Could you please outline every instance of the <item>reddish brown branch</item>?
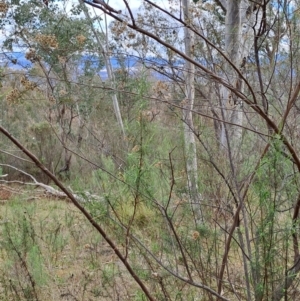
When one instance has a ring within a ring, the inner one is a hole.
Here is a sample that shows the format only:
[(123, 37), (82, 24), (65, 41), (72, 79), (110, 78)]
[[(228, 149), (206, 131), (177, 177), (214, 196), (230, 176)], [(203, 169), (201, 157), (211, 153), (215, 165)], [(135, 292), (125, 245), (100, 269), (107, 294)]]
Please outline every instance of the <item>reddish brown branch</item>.
[(270, 144), (267, 144), (261, 155), (247, 184), (247, 185), (244, 190), (243, 195), (241, 199), (242, 200), (236, 210), (233, 221), (225, 247), (225, 252), (223, 256), (218, 282), (218, 293), (221, 293), (222, 287), (222, 283), (226, 265), (227, 263), (229, 251), (230, 250), (231, 240), (233, 239), (233, 235), (235, 230), (239, 225), (239, 214), (244, 204), (244, 201), (251, 183), (255, 176), (256, 172), (260, 166), (262, 160), (267, 153), (270, 146)]
[(87, 219), (90, 223), (101, 235), (110, 246), (117, 256), (123, 263), (126, 268), (133, 278), (138, 284), (149, 300), (155, 301), (154, 297), (150, 293), (147, 288), (141, 280), (135, 273), (131, 266), (116, 245), (108, 236), (104, 229), (96, 222), (90, 214), (76, 199), (73, 195), (43, 164), (39, 161), (37, 157), (28, 150), (15, 138), (5, 129), (0, 125), (0, 132), (1, 132), (26, 155), (32, 160), (39, 169), (43, 172), (61, 189), (72, 202), (82, 213)]

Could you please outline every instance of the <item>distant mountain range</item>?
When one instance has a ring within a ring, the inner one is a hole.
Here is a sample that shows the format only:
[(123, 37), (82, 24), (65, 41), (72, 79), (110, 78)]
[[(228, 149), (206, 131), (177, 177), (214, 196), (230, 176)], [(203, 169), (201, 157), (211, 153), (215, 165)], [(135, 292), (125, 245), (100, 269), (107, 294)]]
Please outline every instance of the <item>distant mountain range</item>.
[[(148, 67), (156, 67), (156, 69), (163, 70), (166, 72), (171, 69), (171, 66), (165, 61), (161, 59), (153, 57), (149, 57), (143, 60), (136, 56), (130, 55), (126, 55), (128, 56), (112, 57), (110, 60), (113, 69), (116, 70), (121, 68), (121, 67), (125, 68), (131, 72), (137, 71), (140, 66), (145, 65)], [(17, 70), (28, 69), (34, 64), (25, 58), (25, 52), (7, 52), (5, 53), (0, 53), (0, 67), (8, 67)], [(104, 66), (99, 70), (99, 74), (104, 80), (108, 77), (106, 68), (97, 56), (93, 55), (81, 55), (83, 56), (79, 59), (81, 68), (83, 69), (87, 67), (93, 68), (97, 68), (99, 66)], [(173, 64), (172, 68), (176, 67), (180, 69), (183, 65), (183, 61), (178, 61)], [(168, 78), (157, 72), (153, 72), (153, 74), (156, 78), (163, 79)]]

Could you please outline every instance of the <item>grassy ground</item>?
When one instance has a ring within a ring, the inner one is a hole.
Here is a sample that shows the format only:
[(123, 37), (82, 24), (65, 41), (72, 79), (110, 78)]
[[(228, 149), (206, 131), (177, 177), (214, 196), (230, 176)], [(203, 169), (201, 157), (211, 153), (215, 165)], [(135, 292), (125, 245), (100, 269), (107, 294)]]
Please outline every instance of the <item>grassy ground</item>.
[(132, 290), (132, 281), (122, 277), (124, 269), (112, 251), (72, 204), (64, 201), (39, 197), (32, 200), (31, 193), (24, 191), (20, 194), (10, 196), (10, 200), (3, 200), (0, 209), (0, 283), (1, 287), (0, 300), (136, 300), (134, 284)]
[[(72, 203), (65, 200), (46, 197), (39, 189), (26, 189), (22, 186), (0, 186), (0, 300), (22, 301), (27, 300), (124, 300), (141, 301), (147, 299), (113, 251)], [(186, 279), (190, 276), (195, 283), (201, 283), (217, 291), (217, 282), (227, 237), (228, 226), (231, 222), (230, 216), (221, 211), (210, 211), (210, 215), (206, 214), (207, 220), (204, 225), (195, 225), (191, 213), (191, 206), (185, 199), (174, 193), (167, 204), (164, 199), (150, 200), (138, 195), (135, 199), (129, 192), (118, 195), (116, 186), (110, 195), (105, 196), (102, 201), (82, 203), (93, 217), (103, 228), (129, 262), (134, 271), (147, 287), (156, 300), (201, 301), (214, 300), (211, 294), (187, 281), (180, 279), (177, 275)], [(277, 213), (272, 224), (265, 219), (272, 214), (269, 198), (263, 199), (264, 191), (259, 185), (261, 195), (254, 191), (250, 190), (247, 206), (253, 222), (257, 223), (251, 233), (252, 260), (261, 274), (263, 268), (271, 270), (265, 273), (270, 279), (270, 289), (261, 292), (269, 300), (272, 287), (284, 273), (278, 253), (282, 254), (290, 247), (286, 246), (291, 232), (286, 226), (286, 220), (281, 212)], [(245, 229), (242, 223), (232, 243), (224, 275), (223, 294), (230, 300), (247, 300), (245, 275), (243, 264), (243, 255), (238, 235), (244, 235)], [(271, 242), (269, 232), (271, 227), (277, 236)], [(287, 264), (292, 265), (292, 258), (286, 257)], [(287, 236), (285, 241), (282, 233)]]
[[(40, 192), (36, 190), (24, 190), (24, 187), (10, 187), (10, 194), (0, 188), (2, 201), (0, 208), (0, 300), (130, 300), (137, 301), (146, 300), (144, 295), (112, 250), (75, 207), (72, 203), (60, 199), (47, 198)], [(185, 276), (184, 260), (178, 252), (178, 248), (167, 224), (161, 217), (155, 215), (155, 211), (141, 202), (134, 213), (129, 201), (115, 205), (115, 211), (110, 212), (115, 218), (116, 223), (110, 221), (104, 214), (103, 206), (96, 204), (86, 205), (88, 209), (107, 231), (124, 255), (128, 250), (128, 259), (137, 274), (146, 285), (157, 300), (210, 300), (202, 297), (198, 289), (188, 286), (185, 282), (177, 281), (138, 246), (134, 240), (127, 241), (126, 236), (116, 222), (127, 224), (131, 222), (131, 217), (135, 214), (130, 231), (143, 242), (152, 253), (167, 267)], [(180, 240), (188, 247), (189, 257), (187, 261), (192, 265), (199, 265), (208, 270), (200, 272), (191, 268), (194, 279), (207, 277), (207, 285), (216, 286), (212, 276), (216, 272), (209, 267), (210, 263), (203, 261), (202, 256), (206, 257), (208, 250), (203, 242), (212, 240), (214, 235), (203, 230), (199, 232), (189, 227), (180, 203), (175, 202), (174, 213), (170, 212), (174, 217), (174, 224)], [(187, 206), (186, 202), (182, 202), (183, 209)], [(198, 236), (202, 237), (201, 243)]]

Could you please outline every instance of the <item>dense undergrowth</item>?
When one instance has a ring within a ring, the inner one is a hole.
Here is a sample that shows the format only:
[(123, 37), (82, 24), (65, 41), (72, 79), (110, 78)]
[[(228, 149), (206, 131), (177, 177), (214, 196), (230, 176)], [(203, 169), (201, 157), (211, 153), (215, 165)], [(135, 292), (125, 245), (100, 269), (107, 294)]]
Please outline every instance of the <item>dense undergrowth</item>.
[[(38, 157), (40, 161), (74, 192), (85, 200), (84, 205), (95, 221), (102, 225), (109, 236), (116, 244), (133, 268), (137, 275), (147, 286), (156, 300), (214, 300), (208, 288), (217, 291), (222, 261), (226, 257), (222, 296), (230, 300), (234, 298), (246, 299), (247, 285), (251, 285), (257, 299), (268, 300), (287, 272), (287, 268), (293, 260), (290, 251), (294, 232), (299, 227), (290, 220), (292, 207), (298, 193), (298, 176), (293, 169), (293, 161), (285, 154), (281, 139), (274, 139), (271, 143), (271, 149), (255, 170), (255, 176), (244, 198), (236, 188), (245, 186), (257, 163), (257, 157), (262, 150), (262, 143), (253, 144), (256, 136), (250, 132), (245, 132), (241, 151), (243, 156), (235, 166), (234, 175), (228, 157), (219, 149), (215, 139), (213, 123), (195, 114), (195, 125), (198, 151), (199, 185), (201, 203), (194, 202), (187, 187), (187, 177), (183, 144), (182, 127), (178, 121), (181, 117), (180, 110), (165, 103), (146, 98), (161, 84), (148, 82), (146, 77), (132, 77), (130, 91), (137, 97), (129, 103), (123, 102), (122, 111), (125, 118), (126, 137), (122, 136), (115, 122), (110, 106), (110, 100), (103, 90), (96, 88), (98, 102), (91, 100), (88, 118), (82, 127), (71, 118), (77, 101), (62, 102), (57, 106), (65, 109), (64, 116), (69, 123), (55, 123), (60, 118), (53, 105), (46, 100), (39, 100), (43, 95), (40, 91), (24, 95), (17, 104), (8, 103), (3, 96), (1, 101), (3, 120), (13, 134)], [(36, 193), (25, 185), (21, 194), (17, 194), (1, 206), (1, 299), (9, 300), (147, 300), (144, 294), (130, 276), (120, 261), (99, 235), (70, 203), (41, 197), (28, 201)], [(10, 152), (1, 152), (1, 174), (9, 174), (5, 180), (29, 183), (32, 179), (20, 171), (25, 171), (41, 182), (53, 185), (33, 164), (16, 149), (10, 146)], [(228, 254), (224, 255), (236, 208), (242, 199), (244, 203), (239, 224)], [(288, 296), (297, 295), (297, 280), (289, 289)], [(195, 210), (200, 210), (206, 219), (200, 224)], [(92, 200), (87, 192), (100, 196), (99, 201)], [(8, 141), (2, 138), (1, 149), (7, 149)], [(45, 120), (41, 117), (48, 109), (50, 114)], [(62, 169), (71, 157), (68, 171)], [(176, 104), (176, 94), (174, 89), (174, 104)]]

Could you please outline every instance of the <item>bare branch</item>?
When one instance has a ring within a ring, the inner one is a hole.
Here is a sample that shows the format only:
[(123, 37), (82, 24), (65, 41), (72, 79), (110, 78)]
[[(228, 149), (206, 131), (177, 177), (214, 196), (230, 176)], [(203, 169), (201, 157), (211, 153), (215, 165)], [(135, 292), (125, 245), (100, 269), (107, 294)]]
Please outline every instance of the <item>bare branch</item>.
[(69, 190), (59, 181), (55, 175), (50, 172), (38, 159), (37, 157), (28, 150), (15, 138), (5, 129), (0, 125), (0, 131), (32, 160), (40, 170), (48, 176), (63, 192), (82, 213), (87, 219), (93, 227), (97, 230), (110, 246), (117, 256), (122, 262), (130, 274), (140, 287), (150, 301), (155, 301), (151, 294), (143, 282), (136, 274), (130, 264), (122, 254), (120, 250), (107, 234), (105, 230), (98, 224), (87, 210), (83, 207)]
[(118, 11), (113, 8), (102, 0), (91, 0), (98, 5), (99, 4), (106, 10), (107, 10), (114, 13), (120, 14), (123, 11), (119, 10)]
[(216, 4), (220, 6), (224, 13), (226, 13), (227, 9), (227, 5), (226, 0), (215, 0)]
[(0, 149), (0, 153), (1, 152), (8, 155), (20, 160), (33, 164), (33, 162), (29, 160), (27, 160), (18, 156), (15, 155), (6, 151)]

